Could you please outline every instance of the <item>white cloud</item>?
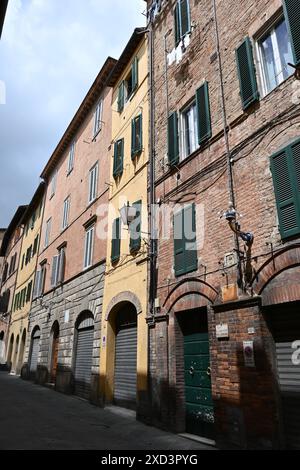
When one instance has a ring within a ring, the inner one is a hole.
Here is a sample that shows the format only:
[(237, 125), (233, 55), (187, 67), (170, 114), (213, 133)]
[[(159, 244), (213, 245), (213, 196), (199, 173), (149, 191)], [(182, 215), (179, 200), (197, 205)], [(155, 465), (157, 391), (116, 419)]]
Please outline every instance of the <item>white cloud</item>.
[(33, 193), (42, 169), (108, 55), (118, 58), (136, 26), (143, 26), (146, 18), (141, 14), (145, 9), (145, 2), (141, 0), (10, 0), (0, 46), (0, 80), (6, 83), (6, 105), (0, 105), (0, 226), (7, 224), (17, 205), (27, 203)]

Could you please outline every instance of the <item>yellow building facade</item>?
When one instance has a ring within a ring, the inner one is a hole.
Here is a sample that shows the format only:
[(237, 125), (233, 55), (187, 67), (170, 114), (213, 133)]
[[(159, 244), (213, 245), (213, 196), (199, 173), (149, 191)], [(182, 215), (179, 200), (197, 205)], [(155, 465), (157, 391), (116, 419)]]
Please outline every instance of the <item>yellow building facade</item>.
[(10, 357), (11, 369), (12, 373), (20, 374), (22, 368), (28, 329), (29, 316), (35, 283), (35, 275), (40, 241), (40, 237), (43, 214), (43, 206), (44, 184), (41, 183), (36, 192), (23, 217), (22, 224), (24, 228), (15, 290), (13, 301), (9, 332), (10, 344), (12, 344), (12, 349)]
[(111, 403), (138, 410), (142, 407), (147, 395), (148, 336), (146, 318), (148, 300), (147, 293), (148, 228), (147, 193), (149, 115), (148, 53), (147, 37), (142, 29), (136, 29), (125, 49), (112, 75), (113, 96), (112, 103), (112, 159), (109, 184), (110, 192), (108, 214), (108, 242), (103, 304), (102, 335), (100, 343), (100, 388), (104, 403)]

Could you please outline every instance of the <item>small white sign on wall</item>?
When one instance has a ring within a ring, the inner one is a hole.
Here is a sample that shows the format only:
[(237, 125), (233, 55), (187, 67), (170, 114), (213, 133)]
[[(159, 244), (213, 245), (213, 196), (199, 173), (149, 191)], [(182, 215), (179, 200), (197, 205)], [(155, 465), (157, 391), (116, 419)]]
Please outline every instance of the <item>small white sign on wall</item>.
[(220, 324), (216, 325), (216, 335), (217, 339), (228, 338), (229, 336), (229, 329), (228, 324)]

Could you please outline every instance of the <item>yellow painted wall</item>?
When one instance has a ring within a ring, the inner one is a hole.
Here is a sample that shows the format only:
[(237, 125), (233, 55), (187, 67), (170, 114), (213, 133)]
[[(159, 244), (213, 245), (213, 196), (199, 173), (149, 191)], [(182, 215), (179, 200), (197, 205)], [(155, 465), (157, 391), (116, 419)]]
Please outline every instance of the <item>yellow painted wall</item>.
[[(20, 374), (20, 368), (22, 367), (24, 351), (23, 347), (22, 338), (24, 341), (24, 330), (27, 338), (28, 324), (28, 318), (30, 310), (34, 285), (38, 251), (39, 251), (39, 241), (38, 243), (37, 250), (34, 256), (32, 256), (30, 262), (26, 265), (25, 260), (22, 264), (23, 257), (26, 258), (27, 249), (31, 246), (33, 247), (35, 239), (38, 235), (40, 239), (43, 211), (43, 202), (41, 201), (39, 206), (27, 214), (26, 220), (24, 220), (25, 229), (23, 235), (22, 244), (19, 262), (16, 285), (12, 307), (12, 311), (9, 332), (9, 340), (13, 334), (14, 336), (14, 342), (12, 354), (12, 371)], [(15, 300), (17, 296), (24, 288), (28, 288), (29, 283), (32, 282), (32, 287), (30, 299), (27, 303), (25, 298), (25, 305), (20, 309), (15, 309)], [(33, 212), (35, 212), (35, 221), (32, 229), (31, 220)], [(19, 336), (19, 344), (17, 344), (17, 339)]]
[[(113, 397), (114, 380), (115, 337), (110, 321), (108, 309), (116, 296), (125, 292), (132, 292), (138, 299), (141, 306), (141, 311), (138, 315), (137, 375), (137, 394), (147, 391), (147, 358), (148, 340), (146, 319), (147, 305), (147, 266), (148, 226), (147, 203), (148, 144), (149, 126), (148, 67), (147, 38), (144, 38), (132, 57), (114, 89), (112, 104), (112, 143), (124, 137), (124, 158), (123, 173), (117, 183), (113, 177), (113, 144), (112, 151), (110, 178), (110, 196), (108, 216), (108, 233), (106, 273), (104, 287), (103, 310), (102, 333), (100, 357), (101, 392), (105, 394), (106, 401), (111, 401)], [(120, 261), (115, 265), (111, 265), (111, 242), (113, 221), (120, 216), (119, 210), (128, 200), (130, 204), (142, 200), (142, 220), (141, 227), (142, 235), (141, 250), (134, 256), (130, 254), (128, 227), (122, 225)], [(138, 87), (120, 114), (117, 110), (118, 90), (121, 81), (125, 79), (131, 69), (131, 64), (136, 55), (138, 59)], [(141, 113), (143, 117), (143, 151), (134, 164), (131, 158), (131, 120)]]

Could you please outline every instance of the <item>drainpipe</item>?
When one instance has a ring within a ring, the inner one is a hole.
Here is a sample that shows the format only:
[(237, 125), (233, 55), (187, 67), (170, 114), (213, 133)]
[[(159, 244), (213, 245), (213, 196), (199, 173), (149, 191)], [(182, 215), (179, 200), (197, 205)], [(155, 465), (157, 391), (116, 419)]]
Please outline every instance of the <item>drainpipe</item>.
[[(223, 72), (222, 62), (220, 48), (220, 43), (218, 23), (217, 12), (216, 0), (212, 0), (213, 6), (214, 15), (215, 31), (215, 38), (217, 51), (219, 72), (220, 86), (221, 99), (222, 107), (223, 123), (225, 144), (226, 149), (227, 161), (228, 189), (230, 199), (230, 203), (235, 209), (235, 197), (233, 177), (233, 171), (231, 159), (231, 153), (229, 141), (228, 128), (225, 97), (224, 85)], [(237, 275), (238, 283), (239, 287), (243, 287), (242, 272), (240, 256), (240, 252), (238, 235), (235, 232), (234, 237), (235, 250), (238, 258), (237, 271)]]

